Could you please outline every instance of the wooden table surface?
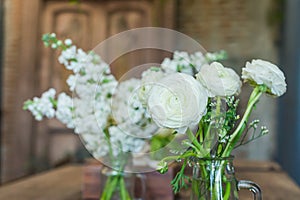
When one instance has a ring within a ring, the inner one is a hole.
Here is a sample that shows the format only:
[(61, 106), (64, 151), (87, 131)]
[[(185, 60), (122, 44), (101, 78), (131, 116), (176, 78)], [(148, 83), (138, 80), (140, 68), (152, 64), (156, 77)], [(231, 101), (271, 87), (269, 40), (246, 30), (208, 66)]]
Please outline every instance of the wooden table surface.
[[(50, 171), (39, 174), (13, 182), (0, 187), (0, 200), (76, 200), (81, 199), (83, 166), (79, 165), (70, 165), (62, 167)], [(238, 179), (245, 179), (254, 181), (261, 186), (263, 193), (263, 200), (300, 200), (300, 189), (276, 163), (270, 162), (239, 161), (235, 162), (236, 175)], [(244, 200), (252, 199), (251, 193), (247, 191), (240, 191), (240, 199)]]

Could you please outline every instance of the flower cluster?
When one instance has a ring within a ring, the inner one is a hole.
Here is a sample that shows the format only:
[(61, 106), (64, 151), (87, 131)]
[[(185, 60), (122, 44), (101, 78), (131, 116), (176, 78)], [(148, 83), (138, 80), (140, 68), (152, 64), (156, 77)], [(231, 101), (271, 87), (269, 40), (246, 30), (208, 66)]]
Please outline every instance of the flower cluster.
[(30, 100), (26, 101), (24, 105), (24, 109), (27, 109), (32, 112), (36, 120), (41, 121), (45, 115), (48, 118), (53, 118), (55, 115), (55, 111), (54, 107), (55, 103), (54, 102), (56, 92), (54, 89), (50, 89), (44, 93), (41, 97), (41, 98), (34, 97), (33, 100)]
[(26, 101), (24, 105), (24, 109), (30, 110), (37, 120), (42, 120), (44, 117), (51, 118), (55, 117), (68, 127), (74, 129), (74, 132), (79, 134), (85, 143), (87, 149), (91, 152), (94, 157), (99, 159), (105, 156), (116, 156), (121, 155), (125, 152), (130, 152), (134, 153), (139, 152), (144, 148), (146, 141), (156, 129), (157, 127), (149, 118), (149, 116), (139, 100), (137, 90), (141, 81), (133, 78), (119, 83), (111, 73), (109, 65), (103, 61), (100, 57), (92, 52), (87, 53), (73, 45), (71, 40), (67, 39), (63, 42), (57, 39), (55, 34), (45, 34), (43, 37), (44, 44), (54, 49), (62, 49), (61, 53), (58, 59), (59, 63), (63, 64), (67, 69), (73, 72), (66, 81), (73, 96), (72, 97), (65, 93), (62, 93), (55, 97), (55, 89), (51, 88), (39, 98), (35, 97), (31, 100)]
[(175, 51), (172, 59), (168, 58), (165, 58), (161, 64), (161, 66), (162, 70), (166, 73), (171, 73), (178, 72), (185, 73), (191, 75), (193, 75), (200, 70), (200, 69), (203, 65), (213, 61), (218, 61), (223, 60), (227, 58), (227, 56), (226, 52), (222, 50), (222, 51), (218, 52), (210, 53), (203, 54), (203, 53), (199, 51), (192, 54), (188, 54), (187, 52), (183, 51)]

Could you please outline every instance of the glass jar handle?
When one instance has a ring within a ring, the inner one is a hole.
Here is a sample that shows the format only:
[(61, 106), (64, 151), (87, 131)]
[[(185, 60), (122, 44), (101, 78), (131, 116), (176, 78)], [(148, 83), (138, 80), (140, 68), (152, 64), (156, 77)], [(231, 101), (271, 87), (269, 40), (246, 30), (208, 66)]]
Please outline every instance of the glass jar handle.
[(253, 194), (254, 196), (254, 200), (262, 200), (262, 195), (260, 187), (255, 183), (251, 181), (244, 180), (240, 180), (239, 182), (238, 180), (238, 187), (239, 191), (241, 189), (246, 189), (250, 190)]
[(142, 174), (136, 174), (136, 177), (140, 180), (141, 186), (142, 191), (141, 192), (140, 197), (134, 197), (134, 200), (144, 200), (146, 195), (146, 176)]

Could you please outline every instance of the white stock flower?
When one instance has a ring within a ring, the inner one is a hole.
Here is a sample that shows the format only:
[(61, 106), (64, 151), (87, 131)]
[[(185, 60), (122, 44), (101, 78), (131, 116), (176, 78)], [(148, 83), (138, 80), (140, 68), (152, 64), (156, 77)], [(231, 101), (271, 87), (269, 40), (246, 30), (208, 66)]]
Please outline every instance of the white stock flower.
[(66, 43), (64, 44), (68, 46), (72, 45), (72, 40), (70, 39), (65, 39), (64, 43)]
[(181, 51), (175, 51), (172, 59), (168, 58), (164, 59), (161, 65), (162, 69), (167, 73), (174, 73), (179, 72), (191, 75), (194, 75), (194, 72), (199, 70), (203, 64), (207, 63), (206, 62), (205, 58), (201, 52), (195, 52), (194, 54), (190, 54), (190, 56), (187, 52)]
[(73, 113), (73, 111), (72, 111), (74, 107), (72, 99), (67, 95), (64, 93), (62, 93), (58, 96), (57, 103), (56, 118), (59, 120), (69, 128), (74, 128)]
[(70, 91), (74, 92), (73, 91), (75, 90), (77, 79), (78, 81), (79, 75), (78, 74), (72, 75), (74, 74), (70, 75), (66, 81), (69, 87)]
[(114, 154), (118, 153), (119, 150), (122, 150), (124, 152), (131, 152), (136, 153), (140, 152), (143, 148), (145, 144), (145, 140), (141, 138), (137, 137), (134, 137), (130, 135), (125, 131), (123, 130), (127, 130), (129, 127), (128, 128), (126, 124), (121, 124), (118, 126), (113, 126), (109, 127), (110, 140), (113, 146), (114, 151), (115, 150)]
[(100, 159), (105, 156), (109, 153), (109, 145), (106, 140), (105, 137), (105, 133), (100, 130), (99, 132), (95, 133), (86, 133), (80, 134), (80, 136), (82, 139), (87, 149), (96, 159)]
[(102, 94), (100, 95), (110, 99), (112, 95), (116, 93), (116, 89), (118, 84), (118, 82), (113, 75), (107, 75), (102, 77), (101, 76), (100, 82), (101, 83), (97, 85), (101, 87), (99, 87), (97, 88), (97, 92), (99, 92)]
[(250, 62), (247, 62), (245, 68), (242, 69), (242, 78), (246, 81), (254, 82), (258, 85), (262, 85), (263, 84), (267, 86), (270, 90), (270, 91), (273, 95), (280, 96), (286, 92), (286, 87), (287, 85), (285, 81), (285, 77), (283, 72), (275, 65), (267, 61), (262, 60), (258, 59), (254, 59)]
[(209, 65), (203, 65), (199, 72), (196, 76), (197, 78), (203, 86), (207, 89), (209, 97), (222, 96), (229, 96), (234, 95), (240, 92), (240, 89), (242, 84), (239, 77), (236, 73), (235, 71), (230, 68), (225, 68), (222, 64), (217, 62), (214, 62)]
[(175, 73), (169, 75), (162, 79), (154, 86), (152, 88), (149, 94), (148, 104), (148, 108), (152, 119), (156, 122), (158, 126), (168, 128), (174, 129), (181, 133), (185, 132), (187, 128), (197, 124), (206, 112), (206, 107), (208, 99), (207, 94), (205, 90), (198, 81), (193, 78), (192, 76), (181, 73)]
[[(70, 89), (73, 93), (73, 98), (63, 93), (59, 95), (57, 101), (54, 99), (55, 95), (55, 90), (51, 89), (43, 94), (41, 98), (36, 97), (32, 100), (28, 100), (24, 105), (24, 109), (30, 110), (37, 120), (42, 120), (44, 116), (50, 118), (55, 117), (68, 127), (74, 129), (74, 132), (79, 134), (84, 142), (87, 148), (95, 158), (100, 158), (109, 154), (111, 143), (113, 152), (114, 156), (120, 153), (119, 149), (113, 146), (121, 144), (123, 152), (139, 152), (144, 146), (146, 138), (150, 138), (157, 127), (149, 118), (145, 108), (138, 97), (138, 89), (142, 80), (136, 79), (128, 80), (120, 83), (120, 90), (116, 92), (118, 82), (115, 77), (111, 74), (109, 65), (93, 52), (87, 53), (73, 45), (71, 40), (68, 39), (64, 41), (66, 49), (62, 51), (58, 59), (60, 63), (64, 65), (66, 69), (73, 71), (66, 81)], [(113, 96), (117, 98), (113, 105), (118, 110), (115, 119), (112, 117), (112, 101)], [(55, 45), (63, 45), (61, 41)], [(105, 134), (110, 134), (107, 138)]]
[(93, 55), (89, 53), (85, 53), (82, 49), (76, 49), (78, 48), (74, 45), (63, 51), (62, 52), (58, 59), (59, 63), (65, 65), (66, 69), (71, 70), (75, 73), (78, 73), (88, 65), (92, 64), (94, 56)]
[(152, 87), (160, 80), (167, 75), (159, 68), (150, 68), (142, 73), (142, 77), (141, 82), (142, 80), (142, 85), (139, 90), (138, 95), (139, 98), (142, 104), (145, 105), (147, 104), (147, 100)]
[(42, 94), (41, 98), (35, 97), (34, 97), (32, 102), (29, 106), (28, 104), (28, 110), (34, 115), (35, 119), (39, 121), (43, 119), (44, 115), (45, 116), (48, 118), (52, 118), (55, 116), (54, 101), (56, 100), (54, 100), (56, 92), (55, 89), (52, 88)]
[(172, 61), (170, 58), (165, 58), (161, 64), (162, 69), (167, 73), (173, 73), (177, 72), (177, 62)]
[(190, 55), (191, 62), (195, 68), (197, 72), (201, 69), (202, 66), (207, 63), (205, 58), (203, 54), (199, 51), (200, 52), (195, 52), (195, 53)]
[(77, 46), (71, 46), (71, 47), (61, 52), (61, 54), (58, 58), (59, 63), (60, 63), (66, 66), (66, 67), (68, 70), (69, 62), (71, 59), (75, 59), (76, 55), (77, 48), (75, 47)]
[[(141, 85), (141, 80), (139, 79), (133, 78), (128, 80), (127, 80), (120, 83), (118, 88), (116, 89), (115, 94), (112, 99), (112, 110), (113, 116), (115, 120), (118, 124), (125, 123), (130, 124), (134, 127), (136, 126), (141, 128), (151, 124), (150, 120), (146, 117), (148, 117), (146, 108), (143, 105), (139, 98), (139, 93)], [(133, 134), (135, 133), (130, 133)]]
[(110, 69), (109, 66), (109, 65), (103, 62), (95, 64), (91, 63), (87, 63), (83, 69), (85, 73), (85, 75), (84, 76), (89, 80), (97, 81), (103, 77), (108, 72), (106, 71)]
[[(112, 99), (112, 108), (113, 116), (116, 121), (118, 124), (123, 123), (128, 120), (129, 121), (133, 120), (132, 119), (130, 115), (130, 109), (136, 109), (132, 107), (132, 104), (130, 104), (130, 100), (134, 94), (139, 89), (140, 85), (140, 80), (138, 79), (133, 78), (128, 80), (127, 80), (120, 83), (117, 88), (115, 94)], [(138, 112), (138, 108), (137, 106), (137, 110)]]
[(94, 109), (95, 121), (96, 119), (95, 123), (102, 129), (104, 129), (107, 125), (108, 118), (111, 116), (111, 106), (110, 101), (104, 98), (100, 98), (94, 101)]

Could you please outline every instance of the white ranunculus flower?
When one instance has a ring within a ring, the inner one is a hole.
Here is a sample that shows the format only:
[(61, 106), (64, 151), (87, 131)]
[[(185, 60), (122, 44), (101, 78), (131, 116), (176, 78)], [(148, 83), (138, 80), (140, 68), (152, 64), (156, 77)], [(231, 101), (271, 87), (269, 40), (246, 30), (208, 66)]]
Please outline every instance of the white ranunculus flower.
[(149, 92), (148, 105), (149, 112), (152, 118), (160, 127), (171, 128), (176, 130), (180, 133), (184, 133), (187, 128), (197, 124), (206, 112), (206, 107), (208, 98), (205, 90), (198, 81), (191, 76), (186, 74), (180, 73), (175, 73), (169, 75), (158, 81), (156, 85), (152, 87), (151, 91)]
[(250, 62), (247, 62), (245, 68), (242, 69), (242, 78), (246, 81), (253, 81), (257, 83), (255, 84), (261, 85), (263, 84), (267, 86), (270, 90), (270, 91), (273, 95), (280, 96), (286, 92), (286, 87), (287, 85), (285, 81), (285, 77), (282, 71), (275, 65), (267, 61), (262, 60), (258, 59), (254, 59)]
[(222, 64), (217, 62), (214, 62), (209, 65), (203, 65), (199, 72), (196, 76), (197, 78), (203, 86), (207, 89), (209, 97), (222, 96), (230, 96), (239, 93), (242, 84), (239, 77), (236, 73), (235, 71), (230, 68), (225, 68)]

